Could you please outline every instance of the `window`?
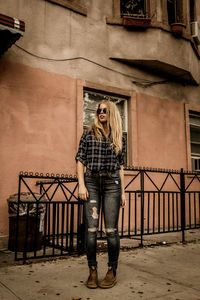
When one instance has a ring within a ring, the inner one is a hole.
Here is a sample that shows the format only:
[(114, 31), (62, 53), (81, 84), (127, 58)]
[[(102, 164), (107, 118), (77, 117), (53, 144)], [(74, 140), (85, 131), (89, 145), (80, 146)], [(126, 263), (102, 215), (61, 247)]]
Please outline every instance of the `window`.
[(183, 7), (182, 6), (182, 0), (167, 0), (167, 8), (168, 18), (168, 22), (169, 24), (183, 22), (183, 15), (182, 11)]
[[(119, 110), (121, 118), (122, 118), (122, 123), (123, 135), (126, 140), (126, 147), (127, 145), (127, 135), (128, 122), (127, 113), (127, 99), (124, 97), (113, 96), (106, 94), (98, 92), (86, 90), (84, 92), (84, 107), (83, 122), (84, 128), (87, 128), (93, 122), (95, 113), (98, 103), (102, 101), (103, 100), (109, 100), (114, 102), (117, 106)], [(126, 150), (125, 164), (127, 164), (127, 152)]]
[(144, 0), (123, 0), (121, 1), (120, 2), (121, 15), (123, 16), (128, 16), (145, 17), (146, 15), (146, 1)]
[(194, 0), (190, 0), (190, 22), (192, 22), (196, 21), (196, 14), (195, 5), (195, 1)]
[(175, 23), (176, 17), (175, 19), (176, 8), (175, 1), (171, 0), (168, 0), (167, 3), (168, 20), (169, 25), (170, 24)]
[(200, 112), (192, 111), (190, 109), (189, 113), (190, 129), (190, 134), (191, 152), (191, 158), (192, 170), (196, 170), (200, 171)]

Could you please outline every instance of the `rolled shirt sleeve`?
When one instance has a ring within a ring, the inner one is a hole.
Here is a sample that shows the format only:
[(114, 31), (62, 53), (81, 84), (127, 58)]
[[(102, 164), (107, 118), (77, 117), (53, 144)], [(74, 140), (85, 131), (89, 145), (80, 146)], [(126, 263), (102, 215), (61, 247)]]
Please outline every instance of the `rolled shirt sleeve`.
[(80, 161), (85, 167), (87, 163), (87, 142), (86, 140), (87, 134), (88, 133), (84, 132), (81, 137), (79, 145), (78, 151), (75, 157), (76, 162), (77, 161)]

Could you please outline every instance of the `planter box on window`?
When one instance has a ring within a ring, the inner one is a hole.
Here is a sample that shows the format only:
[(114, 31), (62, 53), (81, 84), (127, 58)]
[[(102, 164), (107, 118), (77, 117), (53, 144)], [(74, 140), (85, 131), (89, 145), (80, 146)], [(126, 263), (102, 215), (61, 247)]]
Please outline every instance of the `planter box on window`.
[(173, 34), (177, 36), (181, 36), (183, 34), (184, 30), (186, 27), (187, 26), (183, 23), (172, 23), (171, 25), (170, 23), (171, 29)]
[(123, 25), (129, 27), (143, 27), (141, 28), (149, 27), (151, 24), (151, 19), (149, 18), (132, 17), (131, 17), (125, 16), (123, 18)]

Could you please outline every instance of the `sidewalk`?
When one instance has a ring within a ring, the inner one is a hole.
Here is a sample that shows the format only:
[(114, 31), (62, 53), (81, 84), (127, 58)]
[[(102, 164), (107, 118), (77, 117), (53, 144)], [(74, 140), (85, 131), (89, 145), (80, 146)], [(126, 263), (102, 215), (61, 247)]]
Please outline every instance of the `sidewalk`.
[[(5, 251), (4, 255), (0, 254), (0, 300), (12, 300), (19, 299), (24, 300), (49, 299), (67, 300), (78, 299), (86, 300), (119, 299), (149, 299), (200, 300), (200, 230), (195, 230), (186, 233), (187, 244), (173, 243), (180, 241), (181, 237), (180, 233), (161, 236), (144, 237), (146, 246), (142, 248), (137, 248), (139, 240), (121, 240), (122, 249), (120, 253), (118, 276), (118, 283), (114, 288), (107, 290), (103, 290), (99, 288), (95, 290), (91, 290), (85, 287), (84, 283), (88, 275), (88, 270), (85, 255), (78, 257), (68, 257), (61, 259), (31, 263), (24, 265), (13, 262), (13, 254)], [(100, 280), (105, 275), (107, 267), (107, 253), (98, 253), (98, 266)]]

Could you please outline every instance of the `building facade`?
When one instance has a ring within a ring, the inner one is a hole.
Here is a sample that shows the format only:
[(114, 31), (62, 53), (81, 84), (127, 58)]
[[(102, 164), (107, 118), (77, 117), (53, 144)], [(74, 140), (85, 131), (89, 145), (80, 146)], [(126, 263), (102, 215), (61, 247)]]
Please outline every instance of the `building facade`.
[[(75, 156), (83, 127), (88, 125), (92, 120), (97, 103), (102, 99), (109, 99), (117, 103), (123, 120), (123, 129), (127, 142), (126, 165), (158, 168), (200, 170), (200, 164), (200, 32), (200, 3), (196, 0), (157, 0), (147, 1), (94, 0), (9, 0), (0, 2), (0, 14), (25, 22), (25, 31), (22, 37), (0, 56), (1, 149), (1, 167), (0, 236), (6, 236), (8, 232), (8, 215), (7, 200), (10, 195), (17, 192), (18, 175), (20, 171), (67, 173), (76, 174)], [(13, 33), (7, 25), (0, 29)]]

